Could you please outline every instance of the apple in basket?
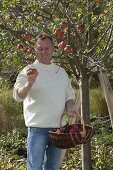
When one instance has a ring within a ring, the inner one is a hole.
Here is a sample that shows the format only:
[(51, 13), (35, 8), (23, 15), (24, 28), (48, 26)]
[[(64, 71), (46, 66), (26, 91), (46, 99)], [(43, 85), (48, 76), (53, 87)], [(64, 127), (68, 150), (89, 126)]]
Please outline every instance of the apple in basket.
[(74, 133), (78, 132), (79, 128), (78, 130), (78, 125), (74, 124), (72, 125), (70, 125), (69, 130), (68, 128), (69, 133)]
[(57, 135), (58, 134), (63, 133), (63, 129), (59, 128), (56, 130)]

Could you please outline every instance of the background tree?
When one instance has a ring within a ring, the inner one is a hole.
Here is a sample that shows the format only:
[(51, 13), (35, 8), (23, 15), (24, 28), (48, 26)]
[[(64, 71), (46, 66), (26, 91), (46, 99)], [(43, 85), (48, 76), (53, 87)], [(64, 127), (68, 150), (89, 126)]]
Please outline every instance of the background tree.
[[(81, 0), (77, 1), (69, 0), (55, 0), (57, 1), (49, 0), (39, 0), (35, 1), (29, 0), (22, 1), (18, 0), (12, 0), (11, 2), (4, 0), (2, 0), (0, 10), (0, 35), (1, 67), (1, 71), (5, 70), (18, 71), (25, 65), (32, 62), (34, 59), (34, 44), (36, 35), (42, 32), (49, 34), (53, 37), (56, 49), (55, 51), (53, 60), (65, 68), (70, 75), (74, 75), (78, 82), (80, 86), (81, 106), (81, 114), (84, 122), (90, 124), (89, 91), (89, 77), (96, 71), (100, 68), (106, 72), (110, 73), (112, 68), (113, 52), (113, 13), (113, 2), (105, 0)], [(90, 143), (82, 146), (82, 170), (91, 170), (91, 154)]]

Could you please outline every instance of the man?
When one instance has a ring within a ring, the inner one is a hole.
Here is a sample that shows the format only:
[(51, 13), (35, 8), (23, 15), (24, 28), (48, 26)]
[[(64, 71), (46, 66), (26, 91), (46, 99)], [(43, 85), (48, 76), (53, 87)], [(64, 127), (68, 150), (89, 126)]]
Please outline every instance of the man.
[[(60, 127), (61, 116), (66, 108), (70, 116), (73, 116), (75, 113), (75, 107), (74, 102), (75, 98), (74, 91), (72, 88), (70, 81), (67, 74), (64, 69), (52, 63), (52, 58), (54, 50), (53, 40), (50, 36), (41, 34), (36, 39), (35, 49), (36, 57), (36, 61), (30, 65), (26, 66), (19, 74), (15, 83), (13, 93), (14, 98), (18, 101), (23, 101), (23, 107), (24, 113), (25, 123), (28, 128), (27, 152), (27, 170), (42, 170), (42, 166), (44, 163), (44, 170), (59, 170), (62, 149), (60, 149), (51, 144), (48, 134), (49, 131)], [(62, 126), (66, 125), (65, 119), (62, 120)], [(35, 74), (31, 74), (33, 68), (36, 70)]]

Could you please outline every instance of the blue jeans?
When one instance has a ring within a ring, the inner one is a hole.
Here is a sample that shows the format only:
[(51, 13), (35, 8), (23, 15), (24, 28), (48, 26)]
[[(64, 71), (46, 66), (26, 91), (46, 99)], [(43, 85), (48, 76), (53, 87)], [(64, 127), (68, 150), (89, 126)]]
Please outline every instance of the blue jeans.
[(28, 128), (27, 148), (27, 170), (43, 170), (44, 167), (44, 170), (58, 170), (60, 165), (61, 153), (62, 149), (60, 149), (51, 144), (50, 139), (48, 135), (49, 130), (53, 130), (53, 128)]

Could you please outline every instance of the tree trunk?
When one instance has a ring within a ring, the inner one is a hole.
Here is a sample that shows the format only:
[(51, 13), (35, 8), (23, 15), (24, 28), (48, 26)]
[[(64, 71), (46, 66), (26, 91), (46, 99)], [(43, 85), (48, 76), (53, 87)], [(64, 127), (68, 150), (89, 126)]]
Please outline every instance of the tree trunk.
[[(84, 77), (86, 78), (81, 78), (80, 83), (80, 91), (81, 107), (81, 115), (82, 119), (81, 121), (87, 124), (90, 124), (90, 120), (89, 107), (89, 82), (88, 78)], [(91, 145), (89, 141), (87, 144), (85, 144), (81, 145), (81, 150), (82, 150), (81, 154), (82, 160), (82, 170), (90, 170), (92, 169), (91, 164)]]

